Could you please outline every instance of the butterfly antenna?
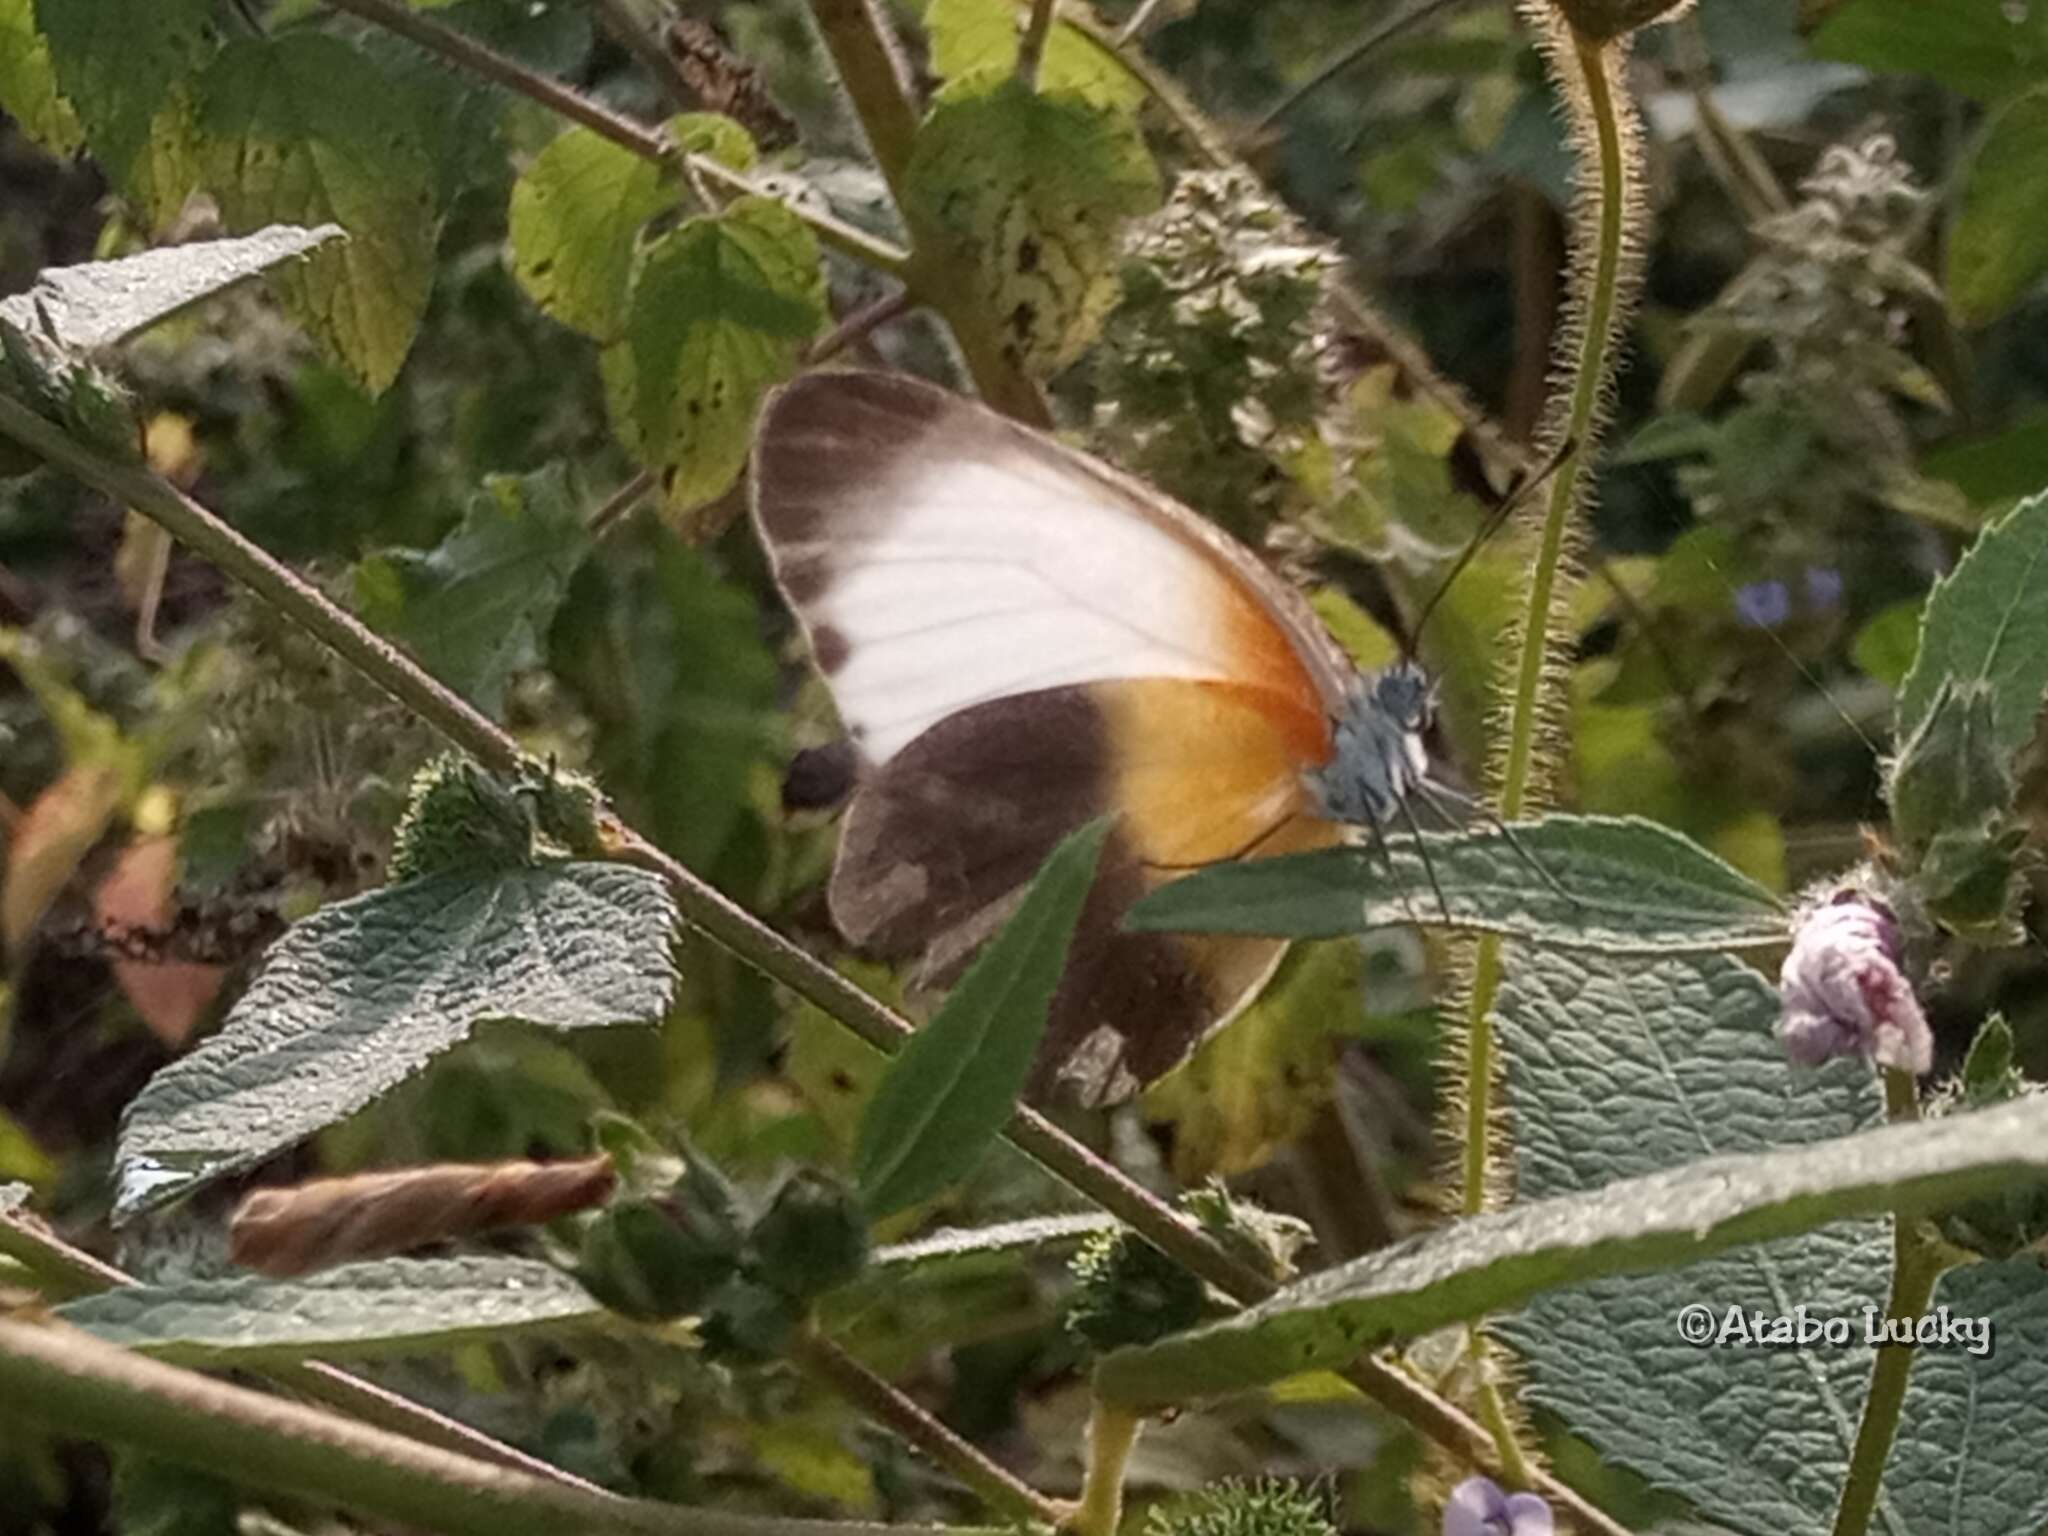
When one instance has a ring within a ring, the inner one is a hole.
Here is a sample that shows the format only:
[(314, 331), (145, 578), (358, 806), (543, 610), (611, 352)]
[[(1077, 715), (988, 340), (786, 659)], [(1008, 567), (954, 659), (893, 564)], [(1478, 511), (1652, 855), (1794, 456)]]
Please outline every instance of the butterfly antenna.
[(1444, 796), (1460, 802), (1473, 810), (1498, 833), (1522, 862), (1560, 897), (1576, 908), (1583, 905), (1544, 864), (1531, 853), (1514, 831), (1483, 802), (1444, 785), (1433, 785), (1425, 780), (1418, 780), (1413, 788), (1436, 813), (1449, 819), (1449, 814), (1438, 797)]
[(1458, 578), (1482, 549), (1535, 489), (1551, 478), (1579, 446), (1576, 438), (1567, 438), (1537, 468), (1509, 490), (1493, 508), (1457, 556), (1451, 568), (1425, 603), (1416, 621), (1410, 628), (1410, 637), (1403, 650), (1411, 657), (1429, 619)]
[[(1773, 627), (1759, 625), (1760, 629), (1791, 663), (1805, 682), (1823, 697), (1841, 720), (1874, 758), (1883, 756), (1881, 750), (1834, 695), (1776, 632)], [(1709, 558), (1706, 562), (1733, 598), (1739, 596), (1738, 591), (1716, 562)]]

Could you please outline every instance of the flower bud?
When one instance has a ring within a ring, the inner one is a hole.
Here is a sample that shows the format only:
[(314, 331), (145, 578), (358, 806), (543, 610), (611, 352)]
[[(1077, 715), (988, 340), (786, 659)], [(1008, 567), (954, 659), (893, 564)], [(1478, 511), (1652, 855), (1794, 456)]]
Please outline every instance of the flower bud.
[(1817, 1065), (1839, 1056), (1855, 1055), (1884, 1066), (1924, 1075), (1932, 1066), (1932, 1035), (1911, 986), (1901, 970), (1898, 925), (1889, 907), (1847, 887), (1803, 916), (1781, 973), (1783, 1011), (1778, 1032), (1789, 1058), (1803, 1065)]
[(1446, 1502), (1443, 1515), (1442, 1536), (1552, 1536), (1554, 1525), (1551, 1509), (1541, 1497), (1531, 1493), (1506, 1494), (1488, 1478), (1477, 1475), (1457, 1485)]
[(1552, 0), (1552, 4), (1576, 34), (1596, 42), (1607, 42), (1655, 22), (1670, 20), (1691, 4), (1693, 0)]

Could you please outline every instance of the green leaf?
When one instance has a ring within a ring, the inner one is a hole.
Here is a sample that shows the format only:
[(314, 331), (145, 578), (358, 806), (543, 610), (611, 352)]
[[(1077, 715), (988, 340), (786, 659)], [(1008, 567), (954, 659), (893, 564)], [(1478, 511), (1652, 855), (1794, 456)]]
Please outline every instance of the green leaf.
[(1813, 35), (1813, 47), (1819, 55), (1881, 71), (1929, 77), (1955, 90), (1987, 102), (2038, 83), (2048, 68), (2048, 14), (2033, 6), (2010, 7), (2001, 0), (1943, 0), (1937, 5), (1921, 0), (1849, 0), (1834, 11)]
[(919, 131), (905, 176), (904, 215), (921, 242), (996, 319), (1007, 351), (1035, 372), (1050, 372), (1073, 360), (1093, 338), (1118, 297), (1123, 220), (1157, 208), (1161, 195), (1158, 173), (1133, 119), (1123, 112), (1103, 109), (1071, 90), (1031, 91), (1012, 75), (983, 72), (955, 82), (940, 93)]
[[(1882, 1128), (1825, 1142), (1754, 1155), (1710, 1157), (1661, 1173), (1611, 1183), (1584, 1194), (1536, 1201), (1477, 1217), (1315, 1275), (1247, 1311), (1150, 1346), (1110, 1354), (1097, 1368), (1095, 1390), (1113, 1401), (1153, 1408), (1266, 1385), (1302, 1371), (1340, 1366), (1371, 1350), (1523, 1301), (1542, 1291), (1618, 1275), (1691, 1264), (1728, 1250), (1899, 1207), (1914, 1212), (2014, 1182), (2048, 1180), (2048, 1102), (2023, 1102), (1948, 1119)], [(1767, 1307), (1775, 1299), (1765, 1292), (1753, 1304)]]
[(356, 597), (362, 616), (383, 633), (405, 644), (432, 673), (494, 716), (502, 712), (505, 686), (514, 672), (540, 664), (540, 645), (591, 542), (583, 522), (583, 507), (559, 463), (529, 476), (489, 476), (460, 524), (431, 551), (394, 550), (369, 557), (355, 571)]
[(1967, 326), (1985, 326), (2007, 311), (2048, 269), (2048, 88), (2043, 86), (2004, 103), (1991, 118), (1968, 165), (1946, 248), (1945, 285), (1956, 317)]
[(1957, 684), (1944, 679), (1926, 716), (1902, 746), (1892, 764), (1886, 793), (1897, 831), (1910, 846), (1921, 846), (1945, 829), (1976, 823), (2009, 808), (2015, 791), (2012, 775), (1995, 739), (1993, 690), (1983, 680)]
[(628, 372), (637, 451), (657, 476), (669, 515), (679, 515), (716, 498), (732, 486), (745, 462), (759, 400), (768, 389), (793, 374), (805, 344), (827, 319), (824, 282), (815, 236), (797, 216), (772, 199), (752, 195), (740, 197), (717, 215), (690, 219), (646, 249), (632, 292), (626, 341), (613, 355)]
[[(1606, 1457), (1685, 1495), (1714, 1522), (1760, 1536), (1820, 1536), (1829, 1529), (1871, 1369), (1862, 1310), (1885, 1302), (1893, 1251), (1883, 1220), (1847, 1222), (1727, 1254), (1670, 1273), (1598, 1280), (1542, 1296), (1499, 1326), (1524, 1359), (1527, 1401), (1550, 1410)], [(1869, 1071), (1847, 1060), (1815, 1072), (1788, 1064), (1772, 1034), (1779, 1007), (1772, 989), (1746, 968), (1720, 957), (1597, 963), (1590, 974), (1576, 958), (1518, 948), (1510, 957), (1498, 1015), (1521, 1194), (1537, 1200), (1604, 1198), (1625, 1178), (1683, 1176), (1703, 1153), (1824, 1159), (1837, 1147), (1881, 1146), (1897, 1129), (1850, 1136), (1881, 1113)], [(1917, 1506), (1925, 1518), (1896, 1518), (1881, 1529), (1993, 1532), (2027, 1527), (2018, 1513), (2045, 1491), (2039, 1470), (1996, 1486), (1967, 1467), (2010, 1437), (1970, 1427), (2019, 1422), (1948, 1396), (1959, 1366), (1995, 1400), (2015, 1401), (1994, 1377), (2030, 1356), (2001, 1331), (1992, 1360), (1924, 1350), (1917, 1362), (1884, 1497), (1898, 1511)], [(1804, 1303), (1812, 1317), (1851, 1319), (1850, 1345), (1692, 1347), (1677, 1340), (1678, 1313), (1692, 1304), (1779, 1316)], [(1951, 1523), (1940, 1499), (1963, 1487), (1995, 1503), (2011, 1490), (2007, 1523)], [(1949, 1276), (1936, 1298), (1965, 1316), (1978, 1313), (1972, 1271)], [(1907, 1471), (1906, 1438), (1944, 1447), (1931, 1480)], [(1942, 1123), (1971, 1128), (1995, 1123), (1965, 1116)], [(1931, 1376), (1939, 1392), (1921, 1397)]]
[(83, 143), (83, 131), (70, 104), (59, 92), (47, 42), (36, 28), (34, 0), (0, 0), (0, 108), (15, 120), (24, 132), (51, 155), (64, 159), (76, 153)]
[(780, 668), (764, 637), (758, 603), (746, 589), (722, 577), (704, 554), (652, 525), (615, 534), (598, 557), (585, 564), (550, 638), (550, 666), (575, 690), (595, 725), (594, 766), (628, 818), (693, 869), (717, 873), (722, 856), (746, 823), (750, 783), (778, 756)]
[(633, 255), (641, 227), (677, 201), (661, 167), (584, 128), (570, 128), (546, 147), (514, 185), (509, 208), (509, 237), (512, 271), (528, 295), (551, 317), (603, 343), (617, 340), (625, 329)]
[(329, 224), (313, 230), (278, 224), (243, 238), (201, 242), (155, 249), (122, 259), (42, 270), (31, 289), (0, 302), (0, 320), (41, 335), (46, 318), (61, 345), (85, 351), (110, 346), (246, 279), (345, 236), (340, 226)]
[(199, 65), (210, 47), (213, 0), (34, 0), (35, 20), (47, 43), (58, 89), (75, 111), (87, 144), (112, 183), (129, 187), (156, 117), (176, 85)]
[(1892, 604), (1875, 615), (1859, 629), (1851, 643), (1851, 657), (1859, 669), (1896, 691), (1901, 687), (1913, 664), (1917, 652), (1925, 598), (1915, 597)]
[(2048, 681), (2048, 605), (2039, 601), (2042, 561), (2048, 554), (2048, 494), (2036, 494), (1988, 529), (1929, 595), (1916, 659), (1899, 695), (1896, 737), (1905, 741), (1925, 724), (1943, 680), (1988, 682), (1992, 687), (1997, 746), (2009, 759), (2030, 742)]
[(1502, 934), (1572, 948), (1627, 954), (1722, 949), (1784, 941), (1785, 911), (1775, 897), (1689, 839), (1653, 822), (1631, 817), (1551, 816), (1512, 827), (1513, 842), (1498, 828), (1422, 836), (1426, 865), (1412, 836), (1391, 836), (1380, 845), (1214, 864), (1164, 886), (1136, 904), (1125, 923), (1133, 931), (1220, 932), (1300, 938), (1329, 937), (1405, 923)]
[(338, 38), (297, 30), (274, 39), (237, 41), (224, 50), (197, 84), (197, 120), (202, 171), (229, 227), (246, 230), (276, 222), (341, 225), (351, 236), (347, 245), (319, 253), (279, 282), (288, 307), (327, 353), (371, 393), (379, 393), (395, 379), (426, 309), (440, 218), (434, 162), (420, 142), (410, 98), (394, 91), (370, 61)]
[(677, 982), (670, 946), (676, 912), (658, 876), (610, 864), (571, 863), (417, 879), (326, 907), (285, 932), (217, 1035), (153, 1076), (123, 1118), (116, 1160), (117, 1216), (124, 1218), (255, 1163), (360, 1109), (466, 1038), (475, 1024), (508, 1018), (563, 1031), (659, 1019)]
[(240, 1276), (121, 1287), (68, 1303), (58, 1315), (104, 1340), (161, 1359), (198, 1366), (251, 1365), (317, 1356), (329, 1359), (442, 1351), (471, 1339), (505, 1340), (522, 1334), (601, 1325), (605, 1310), (572, 1278), (545, 1262), (507, 1257), (465, 1256), (445, 1259), (400, 1259), (351, 1264), (285, 1282)]
[[(930, 37), (932, 70), (949, 82), (980, 72), (1007, 74), (1016, 69), (1024, 10), (1012, 0), (931, 0), (923, 18)], [(1048, 36), (1038, 75), (1041, 88), (1068, 91), (1100, 107), (1135, 110), (1144, 97), (1144, 88), (1116, 60), (1111, 51), (1097, 45), (1072, 24), (1056, 20)]]
[(933, 1195), (971, 1172), (1006, 1124), (1030, 1071), (1076, 924), (1092, 882), (1108, 823), (1099, 820), (1066, 837), (1047, 859), (1016, 912), (953, 988), (937, 1012), (895, 1056), (862, 1117), (855, 1156), (855, 1175), (871, 1217), (883, 1217)]

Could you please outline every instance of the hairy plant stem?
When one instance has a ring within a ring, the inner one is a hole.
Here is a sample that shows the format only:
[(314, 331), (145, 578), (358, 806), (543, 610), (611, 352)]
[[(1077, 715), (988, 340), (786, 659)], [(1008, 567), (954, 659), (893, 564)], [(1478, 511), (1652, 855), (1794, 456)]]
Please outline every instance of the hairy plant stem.
[[(1520, 819), (1531, 807), (1546, 682), (1552, 674), (1553, 618), (1562, 595), (1566, 549), (1601, 420), (1601, 405), (1610, 383), (1621, 315), (1626, 307), (1624, 272), (1638, 169), (1631, 161), (1611, 77), (1617, 58), (1612, 49), (1575, 37), (1557, 46), (1574, 48), (1584, 94), (1571, 91), (1574, 137), (1595, 168), (1595, 226), (1590, 233), (1591, 259), (1574, 261), (1575, 281), (1584, 285), (1573, 297), (1571, 394), (1552, 432), (1556, 441), (1570, 446), (1548, 488), (1530, 574), (1507, 716), (1507, 740), (1499, 762), (1498, 814), (1504, 822)], [(1494, 1165), (1493, 1087), (1495, 1068), (1491, 1014), (1501, 976), (1500, 939), (1483, 935), (1475, 944), (1472, 983), (1466, 1009), (1460, 1206), (1467, 1215), (1483, 1210)]]
[[(1504, 822), (1522, 818), (1536, 796), (1540, 736), (1557, 672), (1552, 655), (1555, 616), (1570, 576), (1565, 563), (1609, 389), (1632, 275), (1628, 258), (1640, 173), (1637, 141), (1624, 125), (1625, 106), (1615, 90), (1624, 48), (1579, 37), (1559, 19), (1545, 15), (1537, 24), (1552, 27), (1550, 65), (1570, 108), (1571, 136), (1577, 148), (1584, 190), (1575, 209), (1570, 322), (1564, 334), (1571, 392), (1546, 429), (1550, 442), (1568, 448), (1543, 499), (1508, 701), (1506, 742), (1498, 760), (1497, 813)], [(1492, 1013), (1502, 975), (1502, 945), (1498, 936), (1482, 935), (1473, 945), (1455, 1100), (1463, 1105), (1459, 1139), (1459, 1210), (1467, 1217), (1485, 1210), (1496, 1182), (1499, 1156), (1494, 1091), (1498, 1068)], [(1473, 1326), (1466, 1336), (1481, 1414), (1494, 1433), (1501, 1461), (1518, 1482), (1528, 1482), (1531, 1463), (1516, 1431), (1516, 1418), (1494, 1365), (1494, 1350), (1483, 1326)]]
[[(318, 1400), (357, 1419), (432, 1446), (519, 1471), (597, 1496), (604, 1491), (567, 1472), (386, 1389), (322, 1362), (267, 1364), (261, 1373), (275, 1384), (302, 1397)], [(41, 1295), (58, 1302), (136, 1283), (127, 1273), (63, 1242), (30, 1217), (0, 1215), (0, 1254), (18, 1261), (34, 1278)]]
[[(505, 772), (520, 764), (518, 742), (406, 656), (185, 493), (145, 467), (109, 458), (7, 396), (0, 396), (0, 436), (12, 438), (93, 488), (160, 524), (191, 549), (209, 559), (486, 767)], [(806, 1000), (883, 1052), (895, 1052), (913, 1029), (909, 1022), (803, 949), (793, 944), (637, 833), (619, 828), (615, 855), (661, 874), (686, 920), (720, 946)], [(1264, 1300), (1277, 1286), (1176, 1210), (1031, 1109), (1019, 1107), (1003, 1134), (1016, 1148), (1217, 1289), (1245, 1305)], [(1498, 1456), (1489, 1433), (1465, 1412), (1394, 1367), (1368, 1357), (1355, 1362), (1346, 1374), (1362, 1393), (1466, 1461), (1493, 1466)], [(1623, 1536), (1627, 1532), (1555, 1478), (1540, 1474), (1533, 1485), (1587, 1530)], [(944, 1449), (920, 1444), (919, 1449), (943, 1462)]]
[(791, 1348), (792, 1359), (806, 1372), (848, 1400), (875, 1421), (893, 1428), (909, 1445), (924, 1446), (947, 1443), (953, 1451), (943, 1464), (995, 1509), (1022, 1522), (1056, 1526), (1067, 1514), (1066, 1508), (1011, 1474), (814, 1328), (808, 1326), (798, 1334)]
[(1138, 1414), (1098, 1399), (1092, 1404), (1087, 1433), (1087, 1464), (1080, 1501), (1067, 1527), (1075, 1536), (1115, 1536), (1121, 1518), (1126, 1470), (1143, 1422)]
[(461, 1536), (552, 1536), (569, 1531), (610, 1536), (967, 1536), (969, 1528), (894, 1526), (729, 1514), (567, 1487), (130, 1353), (64, 1323), (0, 1317), (0, 1419), (26, 1420), (58, 1432), (129, 1446), (257, 1488), (333, 1505), (365, 1516)]
[[(1833, 1536), (1861, 1536), (1868, 1530), (1880, 1496), (1884, 1469), (1895, 1441), (1908, 1382), (1917, 1351), (1913, 1344), (1887, 1341), (1877, 1346), (1868, 1393), (1865, 1398), (1832, 1531)], [(1925, 1313), (1945, 1264), (1939, 1249), (1913, 1220), (1894, 1214), (1894, 1263), (1886, 1309), (1887, 1319), (1916, 1319)], [(1888, 1119), (1897, 1124), (1919, 1120), (1919, 1102), (1914, 1078), (1909, 1072), (1887, 1068), (1883, 1074)]]

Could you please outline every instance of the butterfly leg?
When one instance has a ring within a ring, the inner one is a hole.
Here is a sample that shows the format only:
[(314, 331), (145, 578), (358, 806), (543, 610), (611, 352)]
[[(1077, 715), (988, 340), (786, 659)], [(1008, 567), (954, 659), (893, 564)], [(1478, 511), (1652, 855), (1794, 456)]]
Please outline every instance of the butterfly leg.
[(1508, 826), (1483, 801), (1443, 784), (1431, 784), (1425, 780), (1418, 780), (1413, 788), (1437, 814), (1449, 818), (1449, 813), (1441, 802), (1447, 798), (1476, 812), (1501, 836), (1524, 864), (1562, 898), (1575, 906), (1581, 905), (1577, 899), (1527, 848)]
[(1385, 827), (1378, 814), (1367, 799), (1364, 808), (1372, 834), (1372, 845), (1378, 853), (1381, 865), (1398, 892), (1410, 923), (1418, 927), (1422, 926), (1420, 918), (1401, 885), (1391, 857)]
[[(1429, 851), (1407, 795), (1403, 794), (1396, 797), (1396, 803), (1408, 828), (1425, 871), (1426, 876), (1438, 903), (1440, 914), (1445, 924), (1450, 925), (1451, 915)], [(1387, 762), (1388, 784), (1397, 785), (1402, 781), (1395, 774), (1394, 763)]]

